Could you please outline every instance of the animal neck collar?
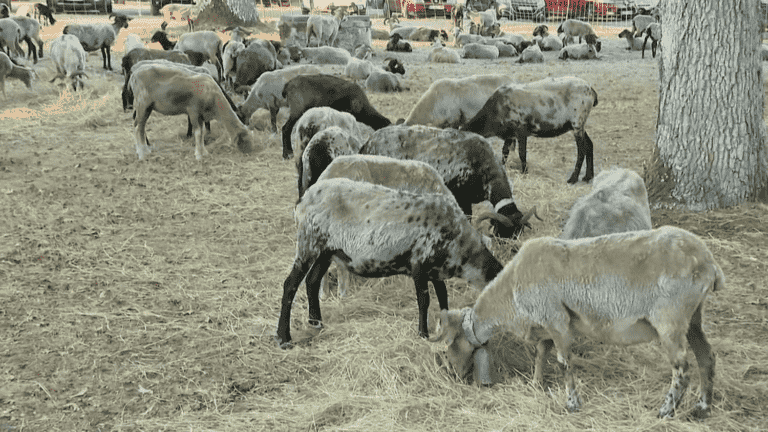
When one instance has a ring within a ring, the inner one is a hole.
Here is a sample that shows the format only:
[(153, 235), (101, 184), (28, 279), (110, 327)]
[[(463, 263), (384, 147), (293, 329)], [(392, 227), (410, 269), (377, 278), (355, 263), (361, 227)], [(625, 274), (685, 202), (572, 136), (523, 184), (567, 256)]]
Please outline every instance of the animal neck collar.
[(498, 214), (499, 209), (504, 207), (505, 206), (510, 204), (514, 204), (513, 200), (509, 198), (507, 198), (500, 200), (494, 207), (494, 212), (495, 210)]
[(473, 326), (474, 322), (474, 308), (465, 308), (463, 314), (462, 327), (464, 331), (465, 336), (470, 343), (476, 348), (483, 346), (485, 344), (480, 342), (475, 334)]

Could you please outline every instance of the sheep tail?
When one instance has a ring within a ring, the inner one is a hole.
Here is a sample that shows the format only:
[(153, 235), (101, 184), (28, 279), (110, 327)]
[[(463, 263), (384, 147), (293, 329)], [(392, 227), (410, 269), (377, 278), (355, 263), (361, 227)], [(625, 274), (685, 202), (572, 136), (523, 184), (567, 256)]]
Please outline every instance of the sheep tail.
[(558, 35), (564, 31), (563, 28), (563, 23), (562, 23), (558, 26), (557, 31)]
[(592, 107), (597, 106), (598, 102), (598, 97), (597, 92), (593, 89), (595, 88), (590, 88), (593, 94), (594, 102)]
[(725, 279), (724, 274), (721, 268), (717, 265), (715, 267), (716, 273), (716, 278), (712, 288), (712, 292), (724, 289), (725, 285)]

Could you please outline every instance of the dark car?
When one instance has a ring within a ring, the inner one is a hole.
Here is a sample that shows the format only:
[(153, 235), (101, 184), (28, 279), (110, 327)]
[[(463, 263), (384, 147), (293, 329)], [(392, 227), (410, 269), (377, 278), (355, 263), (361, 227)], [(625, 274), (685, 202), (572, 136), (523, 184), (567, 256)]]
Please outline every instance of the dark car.
[(151, 0), (151, 15), (160, 15), (160, 9), (165, 6), (169, 4), (194, 4), (194, 0)]
[(101, 13), (112, 13), (112, 0), (47, 0), (47, 5), (51, 10), (52, 12), (61, 13), (65, 11), (82, 12), (90, 12), (95, 11)]

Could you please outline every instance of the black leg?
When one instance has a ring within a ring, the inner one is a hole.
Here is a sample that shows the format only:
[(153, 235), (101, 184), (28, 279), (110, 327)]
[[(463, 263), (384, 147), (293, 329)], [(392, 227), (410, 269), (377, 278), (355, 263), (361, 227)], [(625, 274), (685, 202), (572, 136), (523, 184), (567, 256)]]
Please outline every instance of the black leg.
[(448, 297), (447, 290), (446, 286), (444, 282), (439, 280), (432, 280), (433, 287), (441, 310), (448, 310)]
[(294, 126), (296, 122), (298, 122), (300, 115), (294, 116), (293, 110), (291, 110), (291, 115), (282, 128), (282, 132), (283, 154), (282, 156), (285, 161), (293, 157), (293, 151), (291, 143), (291, 133)]
[(419, 336), (426, 339), (429, 337), (429, 334), (427, 322), (428, 310), (430, 302), (428, 287), (428, 280), (425, 274), (421, 274), (420, 268), (417, 267), (413, 273), (413, 277), (415, 285), (417, 301), (419, 313)]
[(294, 262), (294, 265), (289, 275), (284, 282), (284, 290), (281, 302), (281, 312), (277, 328), (276, 339), (281, 348), (289, 348), (291, 339), (290, 332), (290, 327), (291, 309), (293, 301), (299, 285), (309, 270), (313, 260), (308, 260), (301, 262)]
[(319, 291), (322, 279), (327, 272), (332, 260), (334, 253), (333, 251), (326, 251), (319, 256), (315, 261), (306, 277), (306, 285), (309, 308), (309, 324), (318, 327), (322, 327), (322, 321), (319, 300)]
[(521, 164), (521, 173), (528, 173), (527, 166), (527, 136), (517, 136), (518, 146), (518, 153)]

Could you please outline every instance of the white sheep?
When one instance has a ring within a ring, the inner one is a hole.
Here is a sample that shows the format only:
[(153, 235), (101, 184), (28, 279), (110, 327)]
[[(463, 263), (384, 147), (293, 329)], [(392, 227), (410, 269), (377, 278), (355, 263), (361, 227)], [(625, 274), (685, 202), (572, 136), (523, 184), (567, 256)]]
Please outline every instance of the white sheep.
[(647, 27), (652, 23), (658, 23), (657, 19), (653, 16), (649, 15), (636, 15), (632, 20), (632, 24), (633, 22), (631, 33), (636, 37), (640, 37), (644, 32)]
[(236, 77), (236, 70), (235, 66), (238, 55), (245, 49), (245, 45), (241, 41), (230, 40), (224, 48), (224, 51), (222, 55), (222, 61), (223, 65), (222, 74), (226, 83), (233, 85)]
[(374, 67), (372, 63), (366, 60), (362, 60), (352, 57), (349, 61), (345, 67), (344, 72), (344, 76), (351, 78), (353, 80), (363, 80), (367, 79), (370, 75)]
[(568, 411), (579, 411), (581, 401), (576, 387), (570, 347), (582, 336), (606, 344), (629, 345), (658, 340), (672, 367), (673, 373), (672, 385), (659, 412), (659, 417), (672, 418), (688, 384), (686, 338), (693, 350), (699, 366), (701, 385), (700, 398), (692, 414), (698, 418), (706, 417), (711, 408), (716, 361), (702, 328), (704, 301), (709, 293), (723, 289), (725, 284), (723, 272), (706, 246), (697, 236), (680, 228), (664, 227), (655, 230), (621, 233), (575, 240), (564, 240), (547, 237), (527, 241), (495, 280), (484, 289), (473, 307), (460, 310), (442, 311), (434, 341), (446, 344), (449, 363), (462, 378), (474, 367), (476, 381), (487, 385), (495, 382), (493, 362), (484, 345), (497, 333), (512, 334), (525, 343), (536, 344), (533, 382), (542, 384), (544, 356), (553, 345), (565, 372)]
[(133, 33), (128, 33), (124, 45), (124, 53), (128, 53), (135, 49), (139, 48), (146, 49), (144, 44), (139, 36)]
[(306, 58), (309, 63), (318, 64), (331, 64), (346, 65), (349, 61), (351, 57), (350, 53), (345, 49), (328, 46), (320, 46), (322, 47), (310, 48), (302, 48), (301, 53), (302, 57)]
[(499, 50), (497, 47), (489, 45), (485, 45), (481, 43), (470, 43), (463, 46), (464, 52), (463, 57), (466, 59), (486, 59), (493, 60), (499, 58)]
[(524, 49), (521, 54), (519, 60), (518, 58), (518, 63), (540, 63), (544, 61), (543, 54), (538, 44), (532, 44), (532, 45)]
[(86, 57), (86, 53), (77, 37), (70, 34), (63, 34), (52, 41), (50, 46), (49, 55), (53, 61), (57, 71), (57, 75), (49, 82), (53, 82), (57, 79), (63, 80), (68, 79), (71, 83), (73, 90), (82, 89), (84, 86), (83, 79), (88, 77), (85, 71)]
[(641, 57), (644, 58), (644, 51), (648, 38), (652, 38), (652, 45), (651, 43), (652, 54), (655, 59), (656, 50), (658, 43), (662, 38), (662, 29), (661, 24), (657, 23), (652, 23), (648, 25), (645, 31), (646, 32), (646, 36), (643, 42), (642, 53)]
[(625, 29), (617, 36), (620, 38), (625, 38), (628, 45), (626, 49), (629, 50), (641, 50), (643, 45), (641, 37), (635, 37), (633, 33), (629, 29)]
[(597, 236), (621, 232), (652, 229), (652, 225), (647, 193), (643, 179), (635, 171), (624, 169), (615, 169), (601, 172), (594, 178), (592, 192), (578, 199), (571, 209), (560, 238), (565, 240)]
[(425, 125), (443, 128), (457, 128), (476, 115), (499, 86), (513, 82), (512, 78), (507, 75), (475, 75), (465, 78), (444, 78), (434, 81), (421, 97), (404, 121), (404, 125)]
[(147, 142), (145, 128), (147, 120), (152, 111), (167, 115), (176, 115), (187, 114), (193, 126), (196, 143), (195, 157), (199, 160), (208, 153), (204, 146), (204, 122), (217, 119), (227, 131), (231, 139), (242, 153), (252, 152), (252, 142), (249, 131), (240, 121), (216, 81), (208, 75), (192, 73), (175, 67), (158, 66), (142, 67), (133, 72), (129, 83), (134, 95), (135, 118), (134, 123), (137, 154), (140, 160), (150, 152)]
[(532, 42), (525, 39), (524, 35), (516, 34), (504, 34), (491, 39), (496, 39), (512, 45), (513, 45), (518, 52), (522, 52), (526, 48), (532, 44)]
[(597, 51), (594, 45), (588, 44), (584, 44), (564, 46), (559, 53), (558, 58), (564, 60), (570, 59), (575, 60), (583, 60), (598, 59), (597, 55)]
[(448, 309), (447, 289), (443, 280), (452, 277), (461, 277), (480, 289), (490, 282), (502, 268), (501, 264), (483, 244), (481, 236), (470, 224), (453, 199), (441, 194), (415, 194), (368, 183), (336, 178), (316, 183), (305, 194), (295, 208), (294, 214), (297, 225), (297, 252), (291, 272), (284, 282), (281, 312), (277, 328), (276, 339), (281, 348), (291, 347), (290, 323), (291, 307), (298, 287), (305, 276), (309, 303), (309, 324), (318, 327), (323, 327), (318, 295), (321, 279), (327, 270), (334, 256), (340, 258), (349, 271), (362, 277), (382, 277), (400, 274), (411, 275), (415, 284), (419, 313), (418, 333), (422, 337), (428, 337), (427, 314), (429, 304), (428, 281), (432, 282), (441, 310)]
[(471, 34), (460, 34), (455, 37), (454, 46), (459, 48), (463, 47), (468, 44), (473, 43), (480, 43), (484, 38), (483, 36)]
[(221, 81), (223, 77), (222, 72), (222, 59), (223, 43), (217, 32), (211, 31), (196, 31), (189, 33), (185, 33), (180, 36), (173, 49), (185, 53), (192, 52), (199, 53), (205, 56), (208, 61), (215, 65), (218, 75), (218, 80)]
[(307, 21), (306, 28), (306, 47), (310, 47), (311, 36), (315, 36), (317, 42), (316, 46), (326, 46), (330, 47), (334, 46), (338, 35), (340, 25), (345, 19), (346, 8), (335, 8), (333, 15), (328, 16), (318, 15), (310, 15)]
[(539, 46), (542, 51), (558, 51), (562, 49), (564, 45), (562, 40), (556, 36), (549, 33), (548, 30), (548, 26), (544, 25), (539, 25), (533, 30), (534, 42)]
[(2, 18), (0, 21), (0, 49), (5, 47), (7, 55), (11, 55), (11, 50), (18, 56), (23, 56), (24, 53), (20, 45), (22, 30), (16, 21), (10, 18)]
[(5, 53), (0, 52), (0, 91), (2, 91), (3, 98), (7, 100), (7, 96), (5, 92), (5, 82), (6, 78), (12, 78), (20, 80), (25, 84), (27, 88), (31, 89), (31, 83), (35, 73), (31, 68), (27, 68), (15, 65)]
[[(581, 43), (583, 37), (587, 44), (593, 45), (597, 43), (597, 36), (594, 30), (589, 23), (574, 19), (568, 19), (561, 23), (557, 30), (558, 35), (564, 33), (566, 37), (579, 37), (579, 43)], [(564, 46), (567, 46), (567, 38), (564, 42)]]
[(452, 63), (456, 64), (461, 62), (461, 57), (457, 51), (439, 46), (441, 47), (433, 47), (428, 55), (427, 62), (443, 63)]
[[(43, 57), (43, 47), (44, 43), (39, 34), (40, 26), (38, 21), (25, 15), (16, 15), (18, 16), (9, 17), (18, 24), (21, 30), (20, 39), (26, 41), (28, 46), (28, 58), (31, 53), (35, 63), (37, 63), (38, 57)], [(37, 50), (33, 44), (33, 40), (37, 45)]]
[(406, 90), (401, 84), (397, 76), (393, 73), (378, 69), (374, 67), (365, 82), (365, 86), (368, 91), (375, 92), (400, 92)]
[(354, 58), (362, 60), (368, 60), (373, 54), (373, 49), (370, 44), (365, 43), (361, 43), (355, 47), (353, 55)]
[(109, 17), (114, 17), (114, 21), (110, 24), (68, 24), (63, 29), (63, 34), (70, 34), (76, 36), (79, 40), (83, 48), (86, 52), (90, 52), (100, 50), (102, 55), (104, 69), (112, 70), (111, 63), (111, 48), (114, 44), (122, 28), (128, 28), (129, 22), (133, 19), (121, 14), (117, 14), (111, 13)]

